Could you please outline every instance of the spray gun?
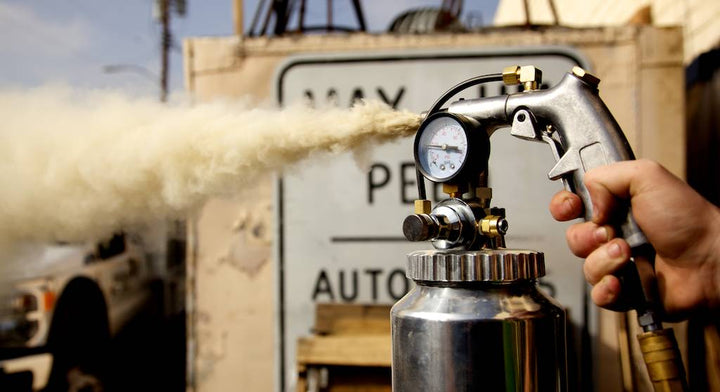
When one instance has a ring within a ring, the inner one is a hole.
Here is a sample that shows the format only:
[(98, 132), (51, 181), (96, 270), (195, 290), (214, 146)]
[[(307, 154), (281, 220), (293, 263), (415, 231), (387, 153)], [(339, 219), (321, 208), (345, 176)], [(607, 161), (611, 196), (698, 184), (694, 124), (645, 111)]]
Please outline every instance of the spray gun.
[[(505, 69), (502, 74), (486, 75), (467, 80), (453, 87), (435, 102), (417, 132), (414, 147), (419, 198), (415, 203), (415, 214), (408, 216), (403, 223), (404, 234), (409, 241), (431, 241), (436, 250), (414, 252), (408, 256), (408, 277), (416, 281), (424, 293), (410, 293), (393, 308), (393, 390), (407, 390), (424, 385), (404, 386), (422, 373), (409, 368), (432, 360), (403, 347), (408, 331), (417, 337), (418, 329), (441, 336), (447, 332), (443, 327), (436, 331), (429, 317), (422, 325), (409, 322), (423, 317), (410, 311), (424, 303), (419, 297), (441, 298), (443, 292), (430, 290), (436, 288), (461, 290), (433, 305), (437, 309), (463, 308), (460, 302), (453, 302), (476, 287), (487, 292), (533, 281), (544, 274), (542, 253), (505, 249), (505, 235), (509, 227), (504, 209), (491, 207), (492, 190), (488, 187), (487, 174), (491, 134), (499, 128), (509, 126), (512, 135), (523, 140), (542, 142), (549, 145), (557, 163), (548, 174), (551, 180), (560, 179), (566, 189), (577, 194), (583, 200), (586, 221), (592, 218), (593, 211), (589, 193), (583, 182), (584, 173), (596, 167), (618, 161), (635, 159), (633, 153), (621, 129), (598, 94), (599, 79), (577, 66), (552, 88), (540, 91), (542, 72), (533, 66), (513, 66)], [(637, 336), (655, 391), (687, 391), (684, 370), (672, 329), (663, 329), (661, 319), (662, 309), (657, 299), (653, 266), (654, 250), (635, 221), (629, 206), (617, 228), (632, 250), (632, 262), (618, 274), (629, 306), (637, 311), (638, 321), (644, 332)], [(436, 386), (443, 390), (471, 390), (475, 381), (470, 373), (492, 368), (506, 374), (496, 385), (503, 390), (565, 390), (564, 371), (553, 371), (552, 381), (540, 374), (540, 356), (547, 360), (548, 354), (530, 352), (528, 347), (514, 347), (516, 354), (508, 360), (507, 346), (502, 352), (505, 366), (498, 367), (478, 359), (476, 365), (467, 365), (467, 357), (473, 354), (456, 345), (448, 359), (465, 358), (464, 370)], [(535, 307), (528, 305), (519, 314), (507, 306), (508, 297), (517, 299), (518, 295), (507, 292), (498, 301), (499, 314), (507, 316), (501, 329), (521, 323), (541, 322), (549, 314), (557, 318), (556, 309), (543, 307), (547, 302), (535, 293), (526, 292), (523, 301), (535, 302)], [(523, 91), (515, 94), (453, 102), (443, 109), (448, 100), (458, 93), (474, 85), (501, 80), (507, 85), (523, 85)], [(449, 198), (440, 202), (433, 208), (425, 196), (424, 177), (441, 185)], [(538, 344), (539, 338), (526, 334), (510, 343), (521, 345)], [(560, 351), (553, 351), (556, 367), (565, 366)], [(558, 327), (555, 335), (564, 335), (564, 327)], [(531, 318), (532, 309), (545, 309)], [(476, 328), (472, 323), (461, 327), (465, 330)], [(482, 382), (486, 382), (494, 376), (489, 372)], [(432, 319), (452, 316), (435, 314)], [(405, 363), (409, 354), (414, 365)], [(483, 296), (483, 304), (493, 303)], [(493, 314), (491, 320), (498, 320), (500, 316)], [(425, 349), (447, 349), (429, 346)], [(422, 371), (433, 371), (432, 365)]]

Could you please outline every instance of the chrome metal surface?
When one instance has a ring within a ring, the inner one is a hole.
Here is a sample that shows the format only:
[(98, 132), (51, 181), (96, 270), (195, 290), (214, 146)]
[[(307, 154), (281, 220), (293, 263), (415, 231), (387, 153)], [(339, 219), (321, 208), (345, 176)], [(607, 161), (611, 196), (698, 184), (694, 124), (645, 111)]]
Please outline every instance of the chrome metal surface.
[[(583, 201), (586, 221), (592, 220), (593, 206), (589, 192), (583, 181), (586, 172), (596, 167), (619, 161), (634, 159), (634, 154), (624, 134), (614, 117), (598, 94), (599, 79), (581, 69), (576, 69), (569, 73), (553, 88), (486, 99), (465, 100), (452, 103), (448, 108), (448, 112), (469, 116), (480, 122), (489, 134), (500, 127), (512, 125), (511, 134), (521, 139), (544, 142), (550, 145), (557, 163), (547, 175), (551, 180), (562, 179), (566, 189), (577, 194)], [(661, 328), (656, 291), (654, 287), (655, 278), (652, 263), (644, 263), (646, 249), (651, 246), (633, 216), (629, 204), (619, 226), (622, 236), (632, 248), (634, 258), (640, 261), (633, 264), (639, 274), (638, 280), (643, 287), (629, 287), (625, 284), (624, 292), (638, 312), (640, 323), (645, 331)], [(637, 291), (639, 295), (627, 296), (631, 291)], [(549, 133), (548, 125), (556, 131)], [(504, 99), (504, 104), (500, 104), (497, 99)]]
[[(483, 246), (494, 248), (502, 245), (503, 236), (508, 232), (509, 224), (504, 216), (504, 210), (497, 208), (493, 209), (481, 207), (489, 204), (490, 192), (484, 192), (484, 199), (476, 199), (469, 203), (461, 199), (453, 197), (439, 202), (430, 212), (410, 215), (403, 221), (403, 235), (410, 241), (425, 241), (430, 240), (435, 248), (444, 250), (455, 249), (477, 249)], [(422, 210), (416, 205), (416, 211)], [(425, 201), (419, 200), (415, 204)]]
[[(416, 286), (391, 309), (393, 349), (393, 392), (414, 391), (566, 391), (565, 314), (561, 307), (552, 299), (537, 289), (535, 279), (519, 279), (511, 282), (489, 281), (440, 281), (416, 280)], [(542, 254), (525, 251), (494, 250), (487, 252), (503, 254), (496, 256), (479, 252), (465, 252), (471, 255), (466, 257), (460, 252), (452, 254), (435, 251), (433, 256), (412, 253), (409, 257), (419, 262), (450, 261), (476, 260), (480, 261), (518, 259), (534, 260), (537, 266), (542, 266)]]
[(438, 231), (437, 235), (432, 241), (433, 246), (438, 249), (449, 249), (461, 246), (470, 247), (475, 241), (478, 236), (475, 227), (475, 215), (469, 205), (461, 199), (451, 198), (442, 201), (436, 205), (431, 214), (434, 218), (438, 225)]
[[(522, 110), (531, 113), (539, 126), (532, 135), (533, 129), (524, 129), (522, 133), (513, 135), (526, 139), (548, 142), (554, 150), (557, 162), (548, 175), (551, 179), (563, 178), (567, 180), (566, 187), (580, 196), (585, 206), (586, 219), (592, 219), (592, 204), (588, 191), (583, 182), (584, 174), (592, 168), (618, 161), (634, 159), (634, 155), (624, 134), (609, 110), (599, 96), (597, 87), (584, 81), (576, 75), (568, 73), (555, 87), (548, 89), (497, 97), (458, 101), (449, 105), (448, 112), (469, 116), (480, 122), (485, 130), (490, 134), (499, 128), (512, 125), (516, 112)], [(635, 222), (629, 209), (626, 219), (621, 228), (622, 234), (632, 248), (646, 244), (647, 240)], [(545, 125), (552, 125), (558, 140), (545, 137)]]
[(406, 274), (408, 278), (418, 281), (451, 282), (493, 282), (497, 283), (536, 279), (545, 275), (545, 270), (543, 253), (529, 250), (501, 249), (494, 250), (485, 249), (476, 251), (442, 251), (430, 250), (416, 251), (409, 254)]

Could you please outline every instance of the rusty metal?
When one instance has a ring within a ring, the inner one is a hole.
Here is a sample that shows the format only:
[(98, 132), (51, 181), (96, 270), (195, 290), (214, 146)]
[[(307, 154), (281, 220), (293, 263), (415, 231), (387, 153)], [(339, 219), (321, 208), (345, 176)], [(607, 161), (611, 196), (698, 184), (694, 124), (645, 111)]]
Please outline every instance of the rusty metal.
[[(289, 33), (302, 34), (312, 31), (316, 31), (335, 32), (339, 31), (346, 32), (363, 32), (367, 31), (367, 27), (364, 14), (360, 0), (352, 0), (351, 5), (354, 11), (357, 21), (357, 27), (340, 26), (335, 23), (333, 4), (333, 0), (326, 0), (326, 19), (325, 23), (317, 26), (308, 26), (306, 23), (307, 7), (308, 7), (307, 0), (273, 0), (266, 9), (266, 0), (259, 0), (251, 26), (247, 33), (248, 36), (259, 36), (268, 35), (281, 36)], [(297, 12), (297, 27), (293, 30), (290, 29), (290, 22)], [(257, 31), (258, 24), (260, 17), (264, 12), (264, 19), (261, 29)]]

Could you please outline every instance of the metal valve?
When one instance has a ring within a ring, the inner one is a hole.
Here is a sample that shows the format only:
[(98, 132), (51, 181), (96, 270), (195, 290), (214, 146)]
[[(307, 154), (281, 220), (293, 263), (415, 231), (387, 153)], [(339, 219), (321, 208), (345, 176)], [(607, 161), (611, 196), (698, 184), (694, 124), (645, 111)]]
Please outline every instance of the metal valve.
[(483, 235), (490, 238), (496, 238), (505, 235), (509, 229), (509, 225), (507, 221), (504, 217), (491, 215), (483, 218), (478, 224), (479, 232)]
[(434, 218), (434, 217), (428, 214), (414, 214), (406, 217), (403, 223), (403, 232), (406, 238), (410, 241), (416, 242), (434, 239), (437, 237), (439, 230), (439, 223)]
[(411, 241), (432, 241), (434, 246), (439, 249), (449, 249), (474, 243), (477, 237), (475, 213), (470, 205), (459, 199), (451, 198), (441, 202), (428, 214), (414, 214), (407, 217), (403, 223), (403, 231), (406, 238)]
[[(460, 247), (467, 249), (478, 249), (484, 246), (495, 248), (499, 246), (504, 246), (504, 236), (510, 226), (504, 216), (504, 210), (497, 208), (488, 208), (477, 202), (468, 202), (455, 198), (450, 198), (439, 203), (431, 212), (417, 208), (416, 214), (407, 216), (403, 223), (403, 232), (408, 241), (432, 241), (435, 248), (442, 249), (450, 249)], [(426, 202), (423, 207), (428, 207)]]

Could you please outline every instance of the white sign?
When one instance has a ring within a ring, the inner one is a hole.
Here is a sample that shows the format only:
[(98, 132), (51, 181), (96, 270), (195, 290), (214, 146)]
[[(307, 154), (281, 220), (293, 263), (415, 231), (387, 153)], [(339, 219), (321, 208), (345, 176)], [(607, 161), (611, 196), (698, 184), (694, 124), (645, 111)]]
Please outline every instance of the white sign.
[[(403, 238), (401, 225), (405, 217), (413, 212), (413, 201), (417, 196), (411, 137), (375, 148), (364, 157), (360, 155), (319, 156), (286, 174), (278, 185), (278, 256), (279, 384), (282, 391), (296, 390), (296, 339), (311, 334), (316, 303), (395, 303), (411, 286), (404, 276), (405, 254), (414, 250), (431, 248), (430, 243), (410, 243)], [(511, 50), (413, 51), (291, 57), (278, 71), (275, 88), (281, 105), (308, 98), (318, 107), (329, 105), (350, 106), (356, 97), (381, 99), (394, 107), (419, 112), (427, 110), (440, 95), (460, 81), (483, 74), (500, 72), (506, 65), (533, 64), (543, 71), (544, 84), (554, 85), (575, 65), (589, 68), (580, 54), (569, 49), (553, 47), (544, 49), (516, 48)], [(546, 286), (562, 304), (570, 309), (570, 315), (578, 324), (583, 313), (585, 287), (580, 261), (568, 252), (564, 235), (566, 225), (554, 221), (546, 208), (552, 195), (562, 187), (561, 183), (548, 181), (547, 173), (555, 163), (548, 145), (515, 139), (503, 128), (491, 137), (490, 184), (493, 189), (493, 206), (506, 208), (510, 229), (506, 241), (509, 248), (535, 249), (546, 253)], [(496, 83), (471, 89), (460, 95), (468, 99), (504, 93), (504, 87)], [(443, 195), (428, 183), (428, 196), (442, 199)]]

